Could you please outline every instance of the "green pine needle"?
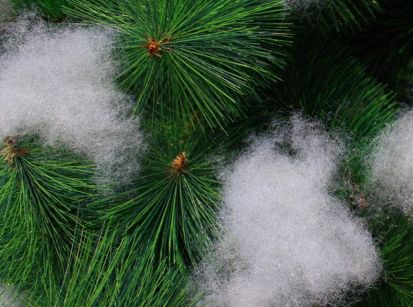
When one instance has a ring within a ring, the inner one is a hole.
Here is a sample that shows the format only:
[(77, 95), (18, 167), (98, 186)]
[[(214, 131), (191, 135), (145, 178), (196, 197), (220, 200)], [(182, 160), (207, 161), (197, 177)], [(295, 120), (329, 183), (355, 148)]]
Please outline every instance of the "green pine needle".
[(10, 0), (11, 3), (15, 11), (18, 13), (25, 10), (34, 8), (40, 10), (40, 13), (50, 21), (61, 21), (66, 18), (66, 14), (63, 11), (63, 7), (67, 4), (67, 0)]
[(387, 211), (382, 213), (378, 216), (373, 214), (374, 220), (370, 219), (374, 234), (380, 245), (380, 250), (383, 261), (383, 274), (379, 281), (369, 292), (365, 294), (361, 302), (355, 306), (366, 307), (395, 307), (393, 306), (407, 307), (413, 305), (413, 227), (410, 220), (400, 213)]
[(230, 121), (240, 111), (239, 97), (251, 91), (266, 80), (275, 80), (279, 78), (271, 71), (270, 66), (281, 68), (284, 63), (285, 47), (289, 42), (288, 24), (284, 20), (283, 1), (241, 0), (108, 0), (71, 0), (72, 9), (68, 9), (69, 14), (100, 24), (107, 25), (117, 30), (119, 35), (118, 52), (121, 68), (119, 78), (121, 86), (135, 94), (136, 103), (135, 114), (146, 109), (148, 117), (176, 120), (201, 117), (211, 127), (220, 126)]
[[(372, 22), (381, 9), (378, 0), (335, 0), (309, 1), (303, 0), (304, 10), (297, 10), (293, 14), (293, 19), (299, 24), (306, 24), (306, 32), (311, 28), (316, 31), (318, 35), (327, 37), (331, 35), (336, 35), (337, 33), (344, 34), (356, 33)], [(298, 1), (294, 0), (290, 2)]]
[(123, 192), (116, 193), (107, 199), (99, 200), (95, 203), (96, 207), (103, 212), (104, 219), (116, 224), (124, 225), (129, 236), (133, 238), (139, 248), (148, 250), (156, 260), (167, 259), (169, 263), (185, 270), (187, 265), (196, 262), (208, 247), (216, 231), (216, 214), (219, 198), (218, 188), (219, 184), (216, 174), (215, 159), (211, 157), (212, 145), (205, 141), (196, 140), (182, 136), (176, 140), (171, 132), (171, 138), (163, 139), (152, 144), (143, 161), (143, 168), (135, 183), (132, 187)]
[(0, 282), (16, 284), (20, 287), (36, 282), (38, 275), (46, 274), (50, 275), (46, 282), (53, 283), (55, 276), (62, 272), (76, 231), (86, 226), (81, 219), (89, 214), (85, 208), (85, 203), (95, 196), (93, 180), (93, 167), (87, 163), (76, 161), (67, 154), (63, 154), (56, 151), (39, 146), (34, 142), (21, 139), (16, 146), (21, 146), (27, 153), (17, 155), (11, 160), (3, 162), (0, 171), (0, 244)]
[[(152, 255), (134, 249), (135, 245), (130, 243), (129, 239), (111, 227), (103, 227), (98, 235), (85, 232), (79, 232), (78, 237), (67, 256), (68, 261), (63, 278), (57, 283), (48, 283), (46, 273), (36, 280), (44, 287), (40, 289), (28, 288), (20, 293), (18, 300), (26, 305), (35, 307), (48, 306), (74, 307), (80, 305), (85, 307), (100, 306), (190, 306), (187, 295), (187, 286), (186, 277), (177, 271), (168, 267), (165, 262), (154, 264), (150, 257)], [(195, 301), (196, 297), (190, 299)]]
[(413, 62), (413, 4), (411, 1), (399, 0), (380, 0), (383, 10), (377, 17), (376, 21), (356, 36), (352, 37), (350, 43), (354, 54), (363, 59), (368, 65), (369, 71), (383, 83), (388, 84), (404, 98), (410, 94), (413, 83), (411, 79), (413, 72), (412, 66)]
[[(395, 94), (382, 85), (371, 78), (362, 64), (347, 54), (341, 45), (330, 42), (319, 41), (315, 38), (310, 38), (296, 43), (293, 59), (285, 71), (284, 82), (278, 86), (272, 94), (277, 105), (292, 107), (296, 110), (300, 110), (305, 114), (316, 116), (329, 123), (330, 127), (342, 129), (357, 141), (366, 138), (371, 138), (378, 134), (395, 116), (398, 109), (395, 99)], [(305, 54), (301, 50), (306, 50)]]

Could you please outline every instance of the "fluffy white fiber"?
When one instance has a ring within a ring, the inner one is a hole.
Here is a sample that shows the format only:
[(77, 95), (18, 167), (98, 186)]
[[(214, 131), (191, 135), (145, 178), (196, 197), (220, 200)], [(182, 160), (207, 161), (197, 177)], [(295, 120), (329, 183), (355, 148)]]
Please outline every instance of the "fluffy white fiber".
[(131, 104), (128, 98), (116, 89), (113, 78), (115, 67), (110, 58), (112, 47), (111, 36), (108, 32), (98, 29), (67, 27), (53, 30), (38, 22), (34, 24), (27, 18), (23, 18), (10, 31), (5, 53), (0, 56), (0, 137), (30, 134), (37, 134), (44, 140), (45, 144), (53, 146), (64, 146), (95, 161), (99, 169), (113, 178), (126, 178), (137, 169), (136, 156), (142, 146), (142, 137), (136, 121), (125, 117)]
[(409, 111), (400, 117), (392, 126), (388, 128), (381, 134), (377, 140), (377, 145), (373, 153), (371, 161), (372, 171), (372, 180), (373, 190), (386, 200), (397, 206), (407, 214), (413, 214), (413, 111)]
[(5, 286), (0, 285), (0, 307), (17, 307), (22, 305), (18, 302), (18, 300), (17, 295), (10, 286)]
[(212, 306), (254, 307), (275, 306), (309, 306), (336, 302), (356, 286), (366, 287), (375, 281), (380, 271), (380, 260), (371, 236), (361, 221), (353, 216), (339, 200), (331, 196), (328, 190), (343, 148), (338, 141), (331, 139), (314, 124), (307, 122), (296, 116), (286, 128), (266, 137), (255, 139), (249, 151), (245, 152), (235, 163), (232, 169), (226, 174), (224, 192), (225, 209), (222, 213), (223, 234), (213, 253), (196, 275), (200, 287), (207, 295), (201, 305)]

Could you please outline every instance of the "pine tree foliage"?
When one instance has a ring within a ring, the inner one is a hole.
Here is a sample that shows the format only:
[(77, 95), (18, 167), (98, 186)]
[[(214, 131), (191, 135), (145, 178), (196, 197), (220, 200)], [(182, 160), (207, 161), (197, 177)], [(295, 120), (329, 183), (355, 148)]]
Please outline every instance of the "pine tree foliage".
[(121, 86), (135, 95), (136, 104), (135, 114), (145, 110), (148, 117), (169, 118), (175, 120), (201, 117), (212, 127), (225, 124), (239, 112), (239, 97), (249, 92), (262, 80), (277, 80), (277, 76), (270, 69), (271, 65), (281, 69), (283, 65), (285, 52), (284, 48), (289, 42), (288, 24), (284, 21), (283, 2), (279, 0), (271, 1), (219, 0), (191, 1), (193, 0), (153, 1), (117, 0), (105, 1), (95, 0), (91, 1), (73, 0), (70, 14), (94, 22), (112, 27), (119, 32), (119, 58), (122, 66), (119, 78)]
[(85, 204), (96, 195), (93, 180), (93, 166), (88, 163), (75, 159), (68, 154), (39, 146), (37, 142), (31, 138), (8, 138), (3, 148), (2, 155), (0, 201), (0, 259), (0, 280), (7, 283), (23, 285), (37, 282), (36, 277), (46, 274), (49, 280), (45, 280), (46, 283), (51, 282), (62, 272), (66, 261), (66, 257), (74, 240), (75, 232), (85, 227), (88, 213)]
[(92, 163), (62, 147), (46, 147), (34, 136), (7, 137), (0, 148), (0, 293), (3, 285), (10, 285), (17, 294), (17, 300), (26, 306), (190, 306), (197, 305), (202, 294), (192, 288), (193, 273), (219, 237), (223, 178), (219, 172), (245, 148), (249, 135), (268, 131), (274, 124), (283, 126), (292, 113), (300, 113), (320, 121), (333, 134), (344, 136), (347, 150), (331, 190), (356, 214), (365, 221), (377, 244), (383, 267), (380, 277), (365, 293), (350, 294), (347, 303), (356, 306), (413, 306), (413, 228), (412, 219), (393, 209), (393, 203), (374, 194), (368, 161), (377, 135), (397, 118), (401, 105), (411, 104), (413, 77), (413, 2), (402, 0), (287, 0), (11, 0), (15, 14), (35, 6), (45, 20), (54, 23), (69, 19), (82, 24), (95, 24), (112, 29), (116, 38), (113, 56), (118, 65), (116, 80), (119, 86), (134, 99), (132, 115), (138, 117), (146, 136), (147, 151), (140, 156), (140, 170), (131, 183), (102, 186)]
[(385, 84), (388, 84), (406, 99), (406, 87), (412, 87), (411, 76), (413, 72), (411, 65), (413, 61), (413, 7), (410, 1), (396, 0), (392, 1), (386, 0), (381, 0), (382, 9), (376, 20), (358, 35), (354, 37), (351, 43), (353, 47), (353, 53), (364, 60), (372, 74)]
[(347, 34), (356, 32), (362, 29), (373, 21), (376, 15), (382, 9), (377, 0), (367, 0), (363, 1), (353, 0), (326, 0), (322, 1), (300, 0), (286, 0), (287, 4), (293, 9), (293, 16), (297, 24), (305, 24), (315, 29), (319, 29), (322, 31), (317, 31), (320, 36), (328, 36), (332, 34), (342, 33)]
[(73, 245), (68, 256), (68, 261), (62, 281), (52, 287), (45, 287), (41, 296), (38, 291), (31, 290), (25, 300), (32, 306), (78, 306), (80, 301), (86, 307), (97, 306), (183, 306), (191, 303), (187, 295), (188, 288), (185, 277), (176, 270), (169, 268), (164, 261), (155, 265), (151, 258), (151, 254), (137, 251), (135, 245), (130, 243), (129, 239), (111, 227), (104, 226), (97, 235), (84, 232), (78, 232), (78, 239), (81, 244)]
[(398, 111), (398, 106), (395, 98), (396, 94), (370, 76), (365, 67), (359, 60), (351, 55), (339, 41), (333, 42), (315, 37), (305, 38), (299, 28), (296, 38), (296, 42), (291, 51), (292, 55), (286, 64), (286, 68), (281, 76), (282, 80), (270, 90), (265, 90), (259, 97), (253, 96), (249, 98), (255, 103), (246, 103), (248, 117), (237, 122), (227, 128), (231, 142), (227, 142), (242, 148), (242, 142), (251, 132), (264, 131), (275, 121), (286, 121), (290, 116), (290, 112), (301, 112), (306, 115), (318, 118), (333, 132), (339, 131), (351, 138), (352, 146), (356, 151), (348, 163), (358, 163), (357, 170), (363, 162), (363, 155), (367, 154), (372, 138), (378, 134), (384, 127), (394, 119)]
[(47, 19), (54, 22), (63, 20), (66, 18), (66, 14), (63, 11), (63, 7), (67, 4), (67, 0), (11, 0), (12, 5), (16, 13), (27, 10), (33, 9), (40, 10), (41, 14)]
[(384, 272), (381, 278), (371, 291), (365, 294), (363, 298), (356, 306), (373, 306), (377, 307), (396, 306), (401, 306), (405, 307), (413, 305), (413, 253), (412, 249), (413, 229), (410, 221), (399, 212), (393, 211), (385, 211), (379, 213), (379, 218), (375, 215), (375, 221), (371, 221), (374, 234), (378, 239), (380, 243), (384, 269)]
[(180, 269), (186, 270), (186, 265), (194, 264), (210, 245), (212, 239), (217, 232), (216, 225), (216, 215), (219, 199), (219, 183), (216, 172), (217, 158), (214, 154), (213, 143), (208, 143), (208, 138), (194, 138), (193, 131), (183, 130), (183, 131), (155, 137), (142, 161), (143, 168), (136, 182), (125, 191), (113, 194), (92, 204), (101, 212), (103, 220), (119, 223), (124, 227), (127, 234), (132, 237), (140, 249), (144, 248), (150, 251), (155, 259), (162, 261), (166, 259)]
[[(312, 42), (304, 41), (297, 43), (292, 61), (288, 65), (283, 76), (283, 84), (277, 87), (272, 99), (278, 105), (282, 105), (302, 111), (306, 114), (326, 119), (331, 125), (343, 128), (357, 138), (371, 138), (383, 129), (384, 125), (393, 119), (397, 110), (395, 98), (395, 94), (376, 81), (368, 75), (364, 66), (358, 61), (347, 54), (339, 44), (327, 43), (311, 38)], [(300, 52), (305, 48), (305, 53)]]

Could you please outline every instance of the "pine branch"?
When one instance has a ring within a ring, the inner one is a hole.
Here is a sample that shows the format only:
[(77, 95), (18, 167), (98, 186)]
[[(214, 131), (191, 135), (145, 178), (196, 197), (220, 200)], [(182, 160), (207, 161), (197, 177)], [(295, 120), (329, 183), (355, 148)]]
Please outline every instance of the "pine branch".
[(215, 160), (211, 155), (213, 147), (206, 139), (197, 139), (198, 134), (189, 137), (182, 133), (172, 133), (156, 138), (142, 162), (144, 166), (135, 184), (124, 192), (118, 192), (108, 198), (95, 202), (95, 206), (102, 212), (104, 220), (109, 220), (113, 223), (124, 225), (128, 234), (140, 249), (148, 250), (154, 259), (161, 261), (166, 258), (169, 263), (175, 265), (182, 270), (186, 270), (186, 265), (195, 263), (210, 244), (212, 239), (217, 232), (216, 225), (216, 214), (219, 198), (218, 189), (219, 183), (216, 177)]
[(382, 10), (377, 0), (366, 0), (362, 1), (356, 0), (330, 0), (318, 1), (294, 0), (288, 1), (292, 10), (292, 16), (296, 24), (305, 25), (305, 30), (308, 34), (309, 30), (315, 31), (318, 35), (328, 37), (332, 35), (357, 33), (367, 25), (374, 21), (375, 16)]
[(67, 17), (65, 13), (63, 13), (63, 7), (67, 4), (67, 0), (10, 0), (12, 6), (16, 13), (19, 13), (26, 10), (31, 9), (38, 9), (43, 16), (49, 21), (57, 22), (62, 21)]
[(16, 143), (12, 144), (6, 144), (3, 150), (4, 161), (0, 171), (0, 230), (0, 280), (7, 283), (16, 284), (19, 288), (35, 282), (38, 277), (43, 274), (48, 275), (48, 282), (53, 283), (62, 271), (66, 261), (66, 257), (73, 242), (75, 232), (87, 225), (81, 220), (90, 214), (85, 209), (85, 203), (96, 195), (94, 185), (92, 181), (93, 167), (86, 162), (76, 161), (67, 154), (63, 154), (53, 150), (40, 147), (33, 140), (21, 139), (14, 139)]
[(386, 210), (379, 215), (369, 212), (373, 218), (369, 218), (375, 235), (380, 243), (381, 255), (383, 262), (384, 271), (381, 278), (375, 287), (364, 296), (362, 301), (355, 306), (366, 306), (383, 307), (398, 306), (405, 307), (412, 306), (413, 301), (413, 229), (410, 220), (397, 212), (388, 212)]
[(142, 253), (136, 249), (135, 245), (113, 228), (103, 227), (99, 236), (88, 234), (81, 234), (80, 244), (73, 246), (70, 256), (70, 260), (63, 283), (58, 287), (45, 288), (46, 294), (39, 296), (34, 293), (27, 297), (27, 302), (33, 306), (76, 306), (80, 304), (85, 307), (102, 306), (190, 306), (187, 302), (187, 291), (186, 278), (176, 270), (167, 267), (166, 263), (162, 262), (155, 265), (150, 258), (150, 254)]
[[(367, 73), (363, 65), (349, 55), (340, 44), (319, 42), (314, 36), (297, 43), (293, 55), (293, 59), (285, 71), (284, 82), (272, 92), (273, 100), (277, 105), (285, 106), (303, 111), (303, 113), (321, 118), (333, 128), (343, 129), (357, 140), (373, 137), (382, 130), (387, 123), (394, 119), (397, 109), (397, 105), (395, 101), (395, 94), (384, 86), (372, 79)], [(303, 54), (301, 50), (307, 50)]]
[(398, 92), (404, 99), (412, 94), (410, 92), (413, 84), (411, 77), (413, 74), (413, 21), (412, 17), (413, 13), (413, 5), (410, 1), (398, 0), (391, 1), (385, 0), (380, 0), (383, 10), (377, 17), (376, 21), (356, 36), (351, 39), (349, 43), (353, 54), (359, 57), (368, 64), (369, 71), (379, 80)]
[(68, 10), (71, 15), (114, 28), (118, 33), (118, 56), (121, 66), (119, 80), (122, 87), (134, 93), (136, 101), (135, 113), (140, 114), (144, 109), (150, 118), (170, 119), (186, 122), (188, 118), (202, 117), (210, 127), (222, 126), (238, 114), (240, 109), (238, 98), (265, 81), (279, 79), (270, 69), (271, 65), (279, 69), (284, 65), (285, 46), (289, 44), (288, 24), (284, 20), (283, 1), (207, 0), (198, 1), (186, 0), (163, 0), (159, 1), (147, 0), (113, 0), (109, 1), (93, 0), (71, 0), (73, 8)]

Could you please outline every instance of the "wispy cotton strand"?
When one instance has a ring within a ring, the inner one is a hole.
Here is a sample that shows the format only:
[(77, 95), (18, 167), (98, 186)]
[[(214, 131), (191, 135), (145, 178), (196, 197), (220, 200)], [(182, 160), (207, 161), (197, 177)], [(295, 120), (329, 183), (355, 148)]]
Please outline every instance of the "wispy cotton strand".
[(109, 177), (118, 179), (127, 178), (138, 169), (136, 157), (142, 147), (142, 136), (138, 128), (137, 120), (128, 118), (130, 103), (128, 97), (118, 91), (112, 81), (115, 67), (111, 60), (112, 40), (110, 32), (99, 29), (68, 26), (53, 29), (39, 22), (33, 23), (28, 17), (24, 17), (9, 30), (9, 35), (5, 48), (6, 52), (0, 57), (0, 137), (30, 134), (40, 135), (46, 145), (66, 147), (95, 161), (99, 170)]
[(20, 304), (17, 297), (17, 294), (13, 291), (12, 287), (8, 286), (0, 285), (0, 306), (11, 307), (16, 307), (20, 306)]
[(343, 148), (340, 142), (331, 138), (314, 124), (295, 116), (287, 128), (279, 129), (272, 135), (255, 139), (250, 149), (241, 156), (226, 175), (224, 193), (225, 208), (222, 213), (223, 234), (214, 251), (196, 275), (201, 289), (206, 295), (201, 305), (212, 306), (261, 306), (302, 306), (325, 305), (337, 302), (349, 291), (356, 287), (367, 287), (376, 280), (380, 271), (380, 260), (371, 236), (360, 220), (353, 216), (339, 200), (330, 195), (329, 191)]
[(376, 146), (373, 152), (370, 163), (372, 170), (372, 183), (371, 181), (372, 190), (387, 203), (390, 203), (404, 211), (407, 214), (413, 214), (413, 111), (409, 111), (403, 115), (392, 125), (383, 131), (376, 141)]

